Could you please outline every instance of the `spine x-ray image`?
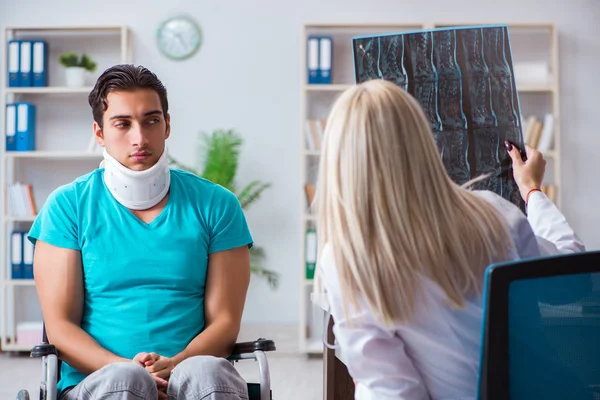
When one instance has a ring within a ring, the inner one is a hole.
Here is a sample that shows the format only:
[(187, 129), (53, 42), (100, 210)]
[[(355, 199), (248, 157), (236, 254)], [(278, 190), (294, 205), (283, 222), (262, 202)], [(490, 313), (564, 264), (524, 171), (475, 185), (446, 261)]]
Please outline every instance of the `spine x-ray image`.
[(525, 210), (525, 206), (512, 175), (511, 160), (504, 147), (504, 141), (508, 140), (524, 151), (524, 144), (517, 91), (514, 79), (508, 31), (506, 26), (468, 27), (429, 30), (416, 32), (357, 37), (353, 39), (353, 48), (356, 84), (372, 79), (385, 79), (395, 83), (415, 97), (422, 106), (429, 121), (444, 164), (451, 178), (460, 185), (483, 174), (490, 174), (489, 178), (476, 183), (474, 189), (493, 191)]

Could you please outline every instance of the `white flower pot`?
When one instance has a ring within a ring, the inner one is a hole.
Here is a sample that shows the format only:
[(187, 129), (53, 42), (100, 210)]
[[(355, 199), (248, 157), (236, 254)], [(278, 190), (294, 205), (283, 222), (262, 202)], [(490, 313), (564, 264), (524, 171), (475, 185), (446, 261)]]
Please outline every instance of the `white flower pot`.
[(66, 85), (69, 87), (80, 87), (84, 86), (85, 80), (85, 74), (86, 70), (82, 67), (67, 67), (65, 69)]

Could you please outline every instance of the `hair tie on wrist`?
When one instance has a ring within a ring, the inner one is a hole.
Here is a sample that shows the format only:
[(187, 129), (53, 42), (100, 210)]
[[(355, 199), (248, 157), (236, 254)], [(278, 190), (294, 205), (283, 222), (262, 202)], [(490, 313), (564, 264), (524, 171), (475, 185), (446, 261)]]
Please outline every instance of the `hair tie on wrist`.
[(527, 194), (525, 199), (526, 205), (528, 204), (528, 200), (531, 193), (537, 191), (542, 192), (542, 190), (538, 188), (534, 188), (530, 190)]

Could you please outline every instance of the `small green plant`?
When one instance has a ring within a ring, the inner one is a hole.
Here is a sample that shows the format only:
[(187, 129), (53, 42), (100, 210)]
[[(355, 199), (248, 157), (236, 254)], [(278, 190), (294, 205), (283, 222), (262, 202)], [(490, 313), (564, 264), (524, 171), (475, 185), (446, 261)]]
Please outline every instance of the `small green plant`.
[(90, 72), (95, 72), (97, 67), (97, 63), (92, 60), (87, 54), (82, 54), (79, 58), (77, 54), (72, 52), (68, 52), (63, 54), (59, 57), (59, 60), (62, 65), (66, 67), (80, 67)]

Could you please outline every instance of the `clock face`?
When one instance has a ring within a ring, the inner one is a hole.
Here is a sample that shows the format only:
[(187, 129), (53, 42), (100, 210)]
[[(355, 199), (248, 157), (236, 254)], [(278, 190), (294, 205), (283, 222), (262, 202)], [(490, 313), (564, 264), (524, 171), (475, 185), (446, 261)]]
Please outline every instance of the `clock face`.
[(190, 57), (197, 52), (200, 46), (202, 37), (200, 28), (196, 22), (189, 17), (185, 16), (179, 16), (167, 20), (160, 25), (157, 31), (157, 42), (159, 50), (168, 57), (175, 60), (182, 60)]

